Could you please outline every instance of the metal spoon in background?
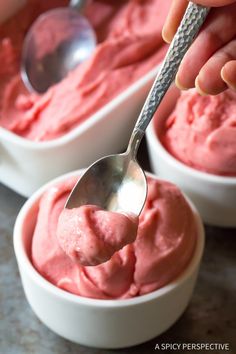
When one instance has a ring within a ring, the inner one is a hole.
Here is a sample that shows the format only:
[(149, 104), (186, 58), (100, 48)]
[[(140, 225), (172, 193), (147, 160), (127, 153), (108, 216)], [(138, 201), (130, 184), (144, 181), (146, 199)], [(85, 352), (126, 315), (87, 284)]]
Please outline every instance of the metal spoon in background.
[(79, 13), (85, 4), (85, 0), (71, 0), (68, 7), (52, 9), (40, 15), (30, 28), (25, 38), (23, 46), (22, 54), (21, 75), (24, 83), (29, 91), (35, 91), (39, 93), (45, 92), (49, 87), (63, 79), (67, 74), (79, 64), (90, 56), (96, 45), (96, 35), (90, 23), (84, 16)]
[(122, 212), (138, 216), (142, 209), (146, 198), (147, 190), (147, 185), (144, 172), (136, 160), (136, 156), (139, 145), (147, 127), (161, 101), (172, 82), (182, 59), (187, 50), (190, 46), (209, 12), (209, 8), (189, 3), (181, 23), (175, 36), (170, 46), (160, 70), (156, 78), (137, 121), (131, 136), (126, 153), (108, 156), (100, 159), (90, 166), (78, 181), (71, 193), (64, 207), (69, 209), (85, 205), (97, 205), (106, 210), (113, 211)]

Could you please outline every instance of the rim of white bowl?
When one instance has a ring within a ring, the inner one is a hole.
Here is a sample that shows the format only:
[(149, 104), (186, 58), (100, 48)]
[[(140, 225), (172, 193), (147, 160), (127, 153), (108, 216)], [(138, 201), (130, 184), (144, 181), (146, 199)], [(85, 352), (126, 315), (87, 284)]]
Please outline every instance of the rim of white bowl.
[(26, 148), (30, 148), (33, 150), (41, 150), (55, 147), (59, 146), (64, 145), (76, 138), (80, 135), (87, 131), (90, 127), (99, 122), (110, 113), (119, 106), (122, 102), (127, 100), (136, 92), (150, 81), (154, 80), (154, 79), (158, 72), (160, 65), (159, 63), (158, 65), (125, 89), (106, 104), (100, 108), (94, 113), (90, 116), (87, 119), (64, 134), (54, 139), (45, 141), (34, 141), (20, 136), (0, 126), (0, 137), (7, 140), (12, 143), (17, 144)]
[(165, 148), (161, 142), (156, 131), (155, 124), (154, 125), (155, 117), (150, 124), (147, 130), (146, 135), (150, 143), (151, 148), (155, 149), (156, 153), (161, 155), (168, 163), (177, 169), (196, 178), (197, 178), (211, 182), (222, 184), (235, 185), (236, 183), (236, 177), (228, 176), (224, 176), (216, 175), (202, 171), (200, 171), (183, 163), (170, 154)]
[[(173, 291), (184, 282), (186, 278), (190, 277), (194, 270), (199, 266), (203, 254), (205, 239), (205, 234), (203, 224), (199, 214), (192, 202), (183, 194), (193, 212), (197, 228), (197, 237), (194, 254), (186, 269), (183, 270), (179, 276), (168, 284), (150, 293), (126, 299), (99, 299), (89, 298), (67, 292), (67, 291), (59, 288), (48, 281), (35, 269), (25, 250), (22, 240), (22, 230), (24, 222), (24, 219), (28, 212), (39, 199), (43, 193), (51, 186), (58, 182), (74, 176), (78, 176), (83, 173), (84, 169), (80, 169), (60, 176), (47, 183), (35, 192), (25, 203), (21, 209), (17, 217), (14, 228), (13, 239), (14, 249), (18, 264), (23, 272), (27, 272), (31, 279), (41, 287), (55, 296), (59, 297), (67, 301), (94, 307), (104, 307), (108, 308), (117, 307), (135, 306), (142, 303), (151, 301), (168, 293)], [(147, 176), (160, 180), (164, 180), (153, 174), (146, 172)]]

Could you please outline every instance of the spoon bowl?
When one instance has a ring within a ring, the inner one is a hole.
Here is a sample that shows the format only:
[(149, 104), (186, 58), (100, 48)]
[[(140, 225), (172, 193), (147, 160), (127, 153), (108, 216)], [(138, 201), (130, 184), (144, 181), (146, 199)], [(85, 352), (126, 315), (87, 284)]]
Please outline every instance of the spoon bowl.
[(140, 214), (146, 198), (147, 192), (147, 187), (146, 178), (144, 172), (137, 162), (137, 161), (131, 158), (127, 152), (123, 154), (111, 155), (102, 158), (88, 168), (79, 180), (79, 182), (72, 191), (66, 203), (66, 208), (70, 209), (84, 205), (96, 205), (106, 210), (117, 212), (123, 212), (137, 216)]
[(22, 54), (21, 76), (24, 83), (29, 91), (35, 91), (39, 93), (43, 93), (50, 87), (60, 81), (72, 70), (78, 65), (90, 56), (96, 45), (96, 35), (88, 20), (78, 12), (77, 8), (71, 7), (59, 8), (48, 11), (41, 15), (33, 24), (25, 37)]

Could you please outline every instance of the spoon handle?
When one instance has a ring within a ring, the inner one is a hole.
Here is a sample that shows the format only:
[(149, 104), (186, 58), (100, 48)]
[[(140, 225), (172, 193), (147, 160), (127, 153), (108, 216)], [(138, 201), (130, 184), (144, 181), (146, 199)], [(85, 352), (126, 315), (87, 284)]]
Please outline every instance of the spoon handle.
[(132, 151), (136, 155), (138, 147), (148, 125), (174, 78), (181, 61), (194, 39), (205, 20), (210, 8), (204, 7), (190, 2), (178, 29), (171, 43), (162, 65), (144, 104), (135, 126), (129, 143), (128, 150)]

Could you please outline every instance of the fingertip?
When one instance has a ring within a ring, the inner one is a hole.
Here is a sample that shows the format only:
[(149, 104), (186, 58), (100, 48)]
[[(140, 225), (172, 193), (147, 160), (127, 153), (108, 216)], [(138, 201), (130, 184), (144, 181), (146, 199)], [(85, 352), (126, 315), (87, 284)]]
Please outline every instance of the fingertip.
[(208, 95), (217, 95), (227, 89), (227, 85), (223, 82), (221, 78), (219, 76), (219, 80), (212, 81), (209, 78), (205, 73), (201, 71), (195, 80), (195, 87), (198, 93), (203, 96)]
[(221, 70), (221, 73), (220, 73), (223, 80), (226, 81), (227, 81), (226, 72), (225, 74), (225, 69), (226, 65), (224, 65)]
[[(231, 62), (227, 62), (222, 68), (220, 73), (222, 80), (226, 83), (229, 88), (233, 88), (235, 91), (236, 87), (236, 61), (229, 61)], [(232, 80), (232, 77), (235, 77), (235, 81)]]
[(162, 32), (162, 36), (165, 42), (170, 43), (172, 40), (182, 19), (185, 10), (187, 6), (188, 2), (187, 0), (179, 0), (175, 1), (172, 1), (169, 8), (169, 11), (165, 20), (165, 21)]
[(190, 87), (185, 87), (182, 83), (180, 78), (178, 74), (178, 72), (175, 78), (175, 85), (181, 90), (188, 90), (189, 88)]
[(226, 71), (225, 66), (223, 66), (220, 73), (222, 79), (229, 87), (229, 84)]
[(195, 87), (197, 91), (201, 96), (205, 96), (209, 94), (208, 93), (204, 91), (202, 87), (201, 86), (200, 82), (199, 75), (198, 75), (195, 80)]
[(162, 30), (162, 37), (164, 41), (168, 44), (170, 44), (173, 38), (173, 36), (171, 36), (169, 32), (166, 30), (165, 25)]

